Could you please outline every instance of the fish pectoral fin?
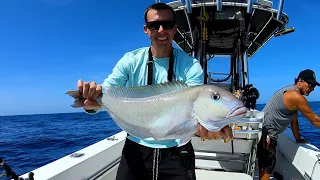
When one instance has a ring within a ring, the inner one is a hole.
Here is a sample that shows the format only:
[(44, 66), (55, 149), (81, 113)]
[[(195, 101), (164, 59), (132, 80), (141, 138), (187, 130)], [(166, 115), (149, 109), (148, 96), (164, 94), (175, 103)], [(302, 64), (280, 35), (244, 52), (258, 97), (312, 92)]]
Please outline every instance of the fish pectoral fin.
[(219, 122), (209, 121), (211, 120), (207, 119), (200, 118), (197, 114), (195, 110), (194, 109), (191, 113), (193, 119), (194, 119), (202, 126), (209, 131), (220, 131), (221, 128)]
[(186, 144), (190, 141), (191, 141), (192, 137), (185, 137), (181, 139), (180, 140), (180, 145), (179, 143), (178, 147), (182, 146)]
[(200, 120), (198, 120), (199, 124), (205, 128), (207, 130), (211, 132), (220, 131), (223, 126), (223, 122), (222, 124), (219, 120), (218, 122), (210, 121), (205, 122)]

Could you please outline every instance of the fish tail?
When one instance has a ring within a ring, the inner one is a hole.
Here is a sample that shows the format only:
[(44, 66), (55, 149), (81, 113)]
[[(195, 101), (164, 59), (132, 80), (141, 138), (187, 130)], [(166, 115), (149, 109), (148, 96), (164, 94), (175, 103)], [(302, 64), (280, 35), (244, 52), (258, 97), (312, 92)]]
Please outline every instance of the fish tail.
[(71, 105), (72, 107), (77, 108), (85, 106), (84, 104), (84, 100), (86, 100), (82, 97), (82, 93), (80, 91), (76, 90), (70, 90), (72, 91), (67, 91), (66, 94), (67, 94), (74, 98), (75, 99), (74, 104)]

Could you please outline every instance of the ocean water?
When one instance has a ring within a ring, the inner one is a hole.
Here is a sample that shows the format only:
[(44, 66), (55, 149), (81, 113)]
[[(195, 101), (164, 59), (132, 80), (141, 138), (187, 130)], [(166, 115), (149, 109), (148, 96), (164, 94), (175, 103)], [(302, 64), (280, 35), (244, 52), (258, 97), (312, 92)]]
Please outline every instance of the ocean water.
[[(93, 144), (110, 136), (115, 133), (122, 131), (109, 117), (104, 111), (94, 115), (89, 115), (85, 113), (70, 113), (52, 114), (30, 115), (6, 116), (0, 116), (0, 120), (1, 124), (0, 129), (0, 156), (13, 170), (18, 175), (20, 175), (33, 170), (46, 164)], [(303, 115), (299, 112), (299, 123), (302, 136), (307, 140), (319, 148), (320, 148), (320, 130), (314, 127), (309, 121), (305, 119)], [(310, 105), (315, 112), (315, 113), (320, 114), (320, 102), (311, 102)], [(264, 103), (256, 106), (259, 111), (264, 107)], [(4, 172), (4, 170), (0, 165), (0, 174)], [(3, 175), (0, 179), (1, 180), (8, 179)]]

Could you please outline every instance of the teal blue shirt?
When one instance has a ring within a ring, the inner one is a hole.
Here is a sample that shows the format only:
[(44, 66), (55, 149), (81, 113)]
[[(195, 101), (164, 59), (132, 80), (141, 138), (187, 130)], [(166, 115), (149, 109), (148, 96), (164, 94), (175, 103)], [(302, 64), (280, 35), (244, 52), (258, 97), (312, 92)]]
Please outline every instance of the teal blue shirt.
[[(148, 53), (149, 47), (143, 47), (127, 53), (121, 58), (113, 69), (112, 73), (105, 79), (102, 85), (103, 87), (110, 86), (138, 86), (147, 85), (148, 75), (147, 65), (148, 59)], [(173, 68), (176, 80), (184, 81), (188, 86), (192, 86), (199, 85), (203, 84), (204, 76), (202, 68), (198, 60), (190, 56), (183, 51), (178, 49), (174, 49), (174, 66)], [(169, 61), (169, 57), (165, 58), (154, 58), (153, 75), (153, 84), (157, 84), (159, 83), (166, 82), (167, 80)], [(157, 148), (167, 148), (175, 146), (180, 145), (180, 139), (174, 140), (165, 140), (157, 141), (153, 139), (140, 139), (129, 135), (128, 138), (133, 141), (140, 144), (148, 147)]]

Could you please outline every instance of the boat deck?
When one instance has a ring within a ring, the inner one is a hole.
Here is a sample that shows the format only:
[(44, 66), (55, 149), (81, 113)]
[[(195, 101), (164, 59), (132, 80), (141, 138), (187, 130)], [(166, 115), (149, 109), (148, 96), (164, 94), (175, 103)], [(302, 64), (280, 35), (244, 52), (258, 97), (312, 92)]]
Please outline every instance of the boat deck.
[(212, 177), (212, 180), (218, 180), (216, 179), (227, 180), (236, 180), (234, 179), (241, 180), (252, 180), (252, 177), (246, 174), (242, 173), (238, 173), (232, 172), (228, 173), (216, 171), (212, 171), (206, 170), (197, 169), (196, 172), (196, 176), (197, 180), (209, 180), (211, 179), (207, 177)]
[[(126, 133), (122, 131), (112, 136), (90, 146), (43, 166), (33, 170), (35, 180), (43, 179), (58, 180), (62, 179), (75, 180), (114, 180), (115, 178), (120, 159)], [(241, 155), (240, 151), (244, 152), (251, 147), (249, 140), (234, 139), (233, 143), (234, 147), (234, 152), (229, 154), (232, 143), (223, 143), (219, 140), (213, 140), (201, 141), (198, 137), (194, 137), (193, 142), (196, 158), (196, 172), (197, 180), (204, 180), (217, 179), (258, 180), (257, 166), (253, 168), (253, 174), (250, 172), (245, 172), (248, 168), (242, 164), (247, 164)], [(312, 177), (309, 179), (319, 179), (320, 175), (320, 166), (317, 157), (320, 157), (319, 149), (311, 145), (303, 145), (296, 143), (292, 140), (292, 133), (288, 129), (278, 140), (280, 145), (277, 151), (277, 163), (275, 171), (282, 175), (284, 179), (303, 179), (306, 177)], [(20, 177), (28, 178), (28, 172)], [(248, 144), (243, 143), (247, 141)]]

